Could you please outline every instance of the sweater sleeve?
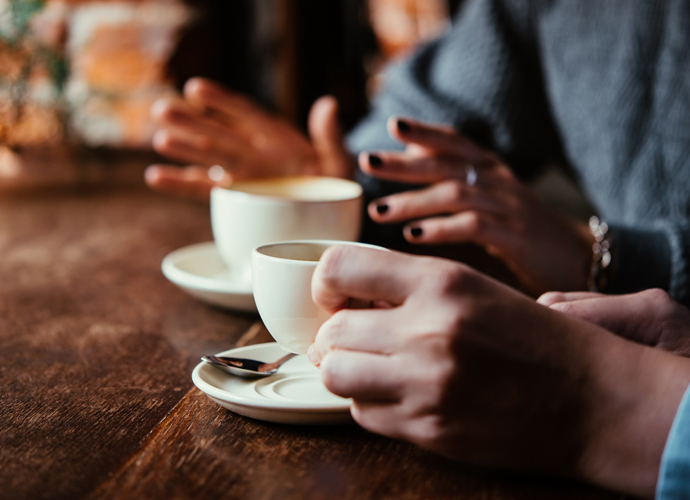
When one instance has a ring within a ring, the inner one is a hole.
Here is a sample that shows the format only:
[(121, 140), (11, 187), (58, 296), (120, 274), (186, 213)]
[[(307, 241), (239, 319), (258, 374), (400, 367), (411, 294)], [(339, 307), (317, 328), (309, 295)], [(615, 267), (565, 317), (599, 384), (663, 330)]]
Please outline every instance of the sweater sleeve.
[(656, 500), (690, 500), (690, 387), (685, 394), (676, 415), (664, 449), (657, 483)]
[[(348, 139), (349, 148), (356, 154), (365, 151), (402, 149), (402, 145), (390, 138), (386, 129), (386, 121), (392, 116), (409, 116), (422, 121), (451, 125), (477, 143), (498, 153), (520, 178), (526, 179), (535, 175), (546, 163), (562, 161), (561, 142), (548, 106), (536, 43), (532, 39), (529, 8), (524, 0), (468, 0), (445, 35), (439, 39), (423, 47), (410, 57), (394, 64), (386, 72), (383, 88), (373, 102), (370, 114), (353, 130)], [(403, 240), (401, 224), (382, 226), (373, 224), (365, 212), (362, 236), (363, 240), (406, 251), (415, 250)], [(357, 180), (363, 185), (365, 203), (382, 196), (419, 187), (376, 180), (358, 171)]]
[(526, 2), (490, 0), (469, 0), (456, 18), (451, 29), (442, 38), (423, 47), (412, 57), (392, 65), (386, 73), (384, 87), (374, 101), (371, 113), (354, 129), (349, 138), (349, 146), (355, 152), (379, 149), (402, 149), (400, 145), (388, 136), (385, 125), (388, 118), (395, 115), (409, 116), (424, 121), (451, 125), (481, 145), (498, 152), (521, 177), (528, 177), (548, 162), (562, 160), (560, 141), (547, 101), (537, 47), (532, 37), (530, 12)]
[(611, 273), (606, 292), (615, 294), (636, 292), (650, 288), (661, 288), (668, 291), (673, 298), (686, 306), (690, 305), (689, 261), (690, 257), (690, 221), (675, 222), (669, 221), (661, 221), (647, 229), (643, 229), (612, 225), (613, 245), (614, 250)]

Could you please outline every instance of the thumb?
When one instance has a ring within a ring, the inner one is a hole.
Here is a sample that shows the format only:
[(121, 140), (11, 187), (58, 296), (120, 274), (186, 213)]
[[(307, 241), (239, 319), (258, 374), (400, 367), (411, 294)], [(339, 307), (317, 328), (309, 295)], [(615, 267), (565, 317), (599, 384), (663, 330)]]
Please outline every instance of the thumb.
[(345, 146), (341, 129), (338, 120), (338, 102), (333, 96), (325, 96), (318, 99), (312, 106), (308, 122), (309, 134), (318, 159), (322, 174), (337, 177), (351, 177), (354, 167), (354, 159)]

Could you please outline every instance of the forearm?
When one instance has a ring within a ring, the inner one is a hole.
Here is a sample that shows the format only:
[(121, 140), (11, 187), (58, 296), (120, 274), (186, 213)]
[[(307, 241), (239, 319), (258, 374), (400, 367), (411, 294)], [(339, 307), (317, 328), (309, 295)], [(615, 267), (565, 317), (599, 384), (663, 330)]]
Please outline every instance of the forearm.
[(592, 357), (589, 371), (590, 375), (585, 392), (587, 405), (590, 409), (583, 431), (586, 443), (575, 475), (585, 480), (615, 490), (650, 498), (654, 496), (662, 454), (675, 416), (684, 393), (690, 383), (690, 360), (629, 342), (611, 335), (600, 335), (592, 344)]

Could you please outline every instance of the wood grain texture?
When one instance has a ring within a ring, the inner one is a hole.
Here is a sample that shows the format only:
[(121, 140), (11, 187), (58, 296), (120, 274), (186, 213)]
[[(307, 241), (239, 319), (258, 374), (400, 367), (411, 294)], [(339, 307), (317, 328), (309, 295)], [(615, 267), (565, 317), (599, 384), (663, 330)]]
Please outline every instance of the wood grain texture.
[(228, 498), (245, 500), (342, 498), (347, 499), (581, 499), (604, 500), (618, 496), (573, 483), (536, 477), (511, 477), (461, 466), (408, 444), (372, 435), (354, 425), (337, 427), (304, 427), (265, 423), (238, 416), (216, 405), (193, 387), (190, 374), (200, 355), (270, 339), (256, 316), (235, 314), (201, 304), (167, 282), (160, 272), (160, 262), (167, 253), (185, 245), (211, 239), (208, 207), (162, 197), (141, 189), (93, 190), (31, 195), (0, 199), (0, 494), (0, 499), (136, 499)]
[(257, 318), (230, 314), (195, 302), (165, 280), (160, 271), (160, 262), (167, 253), (186, 244), (211, 239), (207, 208), (163, 198), (143, 190), (132, 192), (97, 192), (16, 197), (0, 203), (0, 385), (0, 498), (78, 498), (87, 494), (134, 453), (141, 442), (191, 388), (190, 372), (200, 355), (229, 348)]
[(490, 474), (449, 461), (409, 444), (370, 434), (355, 425), (330, 427), (307, 427), (264, 423), (234, 414), (213, 403), (200, 391), (193, 389), (157, 429), (155, 433), (134, 459), (99, 488), (90, 498), (109, 500), (128, 498), (154, 499), (217, 498), (264, 500), (339, 499), (365, 500), (396, 499), (511, 499), (519, 500), (590, 499), (602, 500), (620, 497), (569, 482), (535, 477), (512, 477)]

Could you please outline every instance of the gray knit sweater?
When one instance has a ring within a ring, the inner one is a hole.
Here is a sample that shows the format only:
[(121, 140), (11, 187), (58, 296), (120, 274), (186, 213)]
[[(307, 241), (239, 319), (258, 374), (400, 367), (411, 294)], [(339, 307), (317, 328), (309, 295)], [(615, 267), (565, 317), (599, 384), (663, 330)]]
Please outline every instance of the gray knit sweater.
[[(389, 70), (385, 88), (375, 100), (371, 114), (352, 132), (348, 142), (353, 151), (402, 148), (386, 134), (385, 121), (391, 115), (408, 116), (427, 121), (451, 124), (477, 142), (500, 153), (521, 178), (530, 178), (548, 163), (557, 162), (569, 168), (598, 212), (612, 226), (616, 252), (608, 291), (616, 294), (653, 287), (666, 288), (679, 302), (690, 303), (690, 4), (685, 0), (468, 0), (447, 34)], [(380, 182), (369, 178), (362, 181), (371, 197), (386, 191)]]

